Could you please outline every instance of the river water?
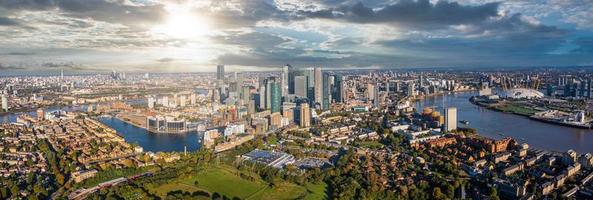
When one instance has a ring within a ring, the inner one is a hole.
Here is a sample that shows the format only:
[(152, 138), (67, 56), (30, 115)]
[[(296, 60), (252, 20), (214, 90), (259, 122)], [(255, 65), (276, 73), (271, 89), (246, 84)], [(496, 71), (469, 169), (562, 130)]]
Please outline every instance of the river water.
[[(516, 139), (520, 143), (526, 142), (532, 147), (563, 152), (569, 149), (572, 149), (580, 153), (593, 152), (593, 129), (581, 129), (561, 126), (533, 120), (522, 116), (489, 110), (475, 105), (468, 101), (470, 97), (478, 94), (475, 92), (466, 92), (462, 93), (431, 97), (415, 102), (415, 107), (420, 110), (427, 106), (435, 106), (437, 110), (444, 114), (444, 107), (457, 107), (458, 120), (465, 120), (471, 122), (467, 127), (478, 129), (478, 134), (488, 137), (497, 139), (509, 136)], [(458, 124), (458, 127), (464, 127), (467, 125)]]

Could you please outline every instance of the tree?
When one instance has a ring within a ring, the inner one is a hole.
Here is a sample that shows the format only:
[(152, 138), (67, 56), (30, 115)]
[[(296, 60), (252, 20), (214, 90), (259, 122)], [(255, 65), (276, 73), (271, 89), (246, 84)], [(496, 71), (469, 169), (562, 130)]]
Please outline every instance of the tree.
[(60, 173), (59, 172), (56, 176), (56, 181), (57, 181), (59, 185), (64, 185), (65, 181), (65, 179), (64, 175), (63, 175)]
[(490, 199), (495, 200), (499, 200), (499, 199), (496, 188), (492, 187), (490, 189), (489, 195)]
[(435, 187), (434, 189), (433, 187), (433, 191), (432, 193), (433, 199), (441, 200), (442, 199), (446, 199), (446, 196), (442, 193), (440, 188), (439, 187)]

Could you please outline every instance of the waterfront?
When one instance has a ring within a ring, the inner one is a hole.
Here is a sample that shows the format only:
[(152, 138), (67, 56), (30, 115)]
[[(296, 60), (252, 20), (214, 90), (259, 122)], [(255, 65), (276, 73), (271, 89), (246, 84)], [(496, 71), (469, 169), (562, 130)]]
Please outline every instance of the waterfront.
[(167, 134), (151, 133), (144, 129), (135, 126), (113, 117), (103, 117), (98, 120), (116, 130), (119, 134), (123, 136), (126, 142), (134, 144), (135, 143), (139, 144), (145, 151), (160, 152), (183, 151), (185, 146), (187, 146), (187, 151), (193, 151), (198, 150), (200, 146), (199, 139), (200, 134), (194, 131), (193, 132), (178, 134)]
[[(470, 96), (477, 95), (476, 91), (460, 93), (441, 96), (430, 97), (413, 103), (417, 109), (421, 109), (427, 106), (436, 106), (438, 111), (443, 112), (443, 107), (457, 107), (458, 111), (458, 120), (466, 120), (470, 122), (468, 127), (476, 129), (480, 135), (492, 138), (500, 138), (508, 136), (515, 138), (519, 142), (525, 142), (534, 147), (550, 150), (559, 151), (565, 151), (569, 149), (573, 149), (581, 153), (586, 152), (593, 152), (593, 130), (573, 128), (532, 120), (526, 117), (486, 109), (472, 104), (469, 100)], [(459, 128), (467, 126), (459, 123)]]
[[(200, 134), (196, 132), (192, 132), (180, 134), (162, 134), (150, 133), (143, 129), (115, 118), (107, 118), (103, 117), (98, 120), (116, 130), (119, 134), (123, 136), (126, 142), (133, 144), (139, 144), (145, 151), (160, 152), (183, 151), (186, 145), (188, 151), (194, 151), (200, 148), (199, 138)], [(11, 113), (1, 116), (0, 117), (0, 123), (7, 123), (16, 122), (17, 117), (22, 114), (27, 114), (36, 117), (36, 111), (30, 111), (28, 112), (23, 112)], [(81, 106), (76, 106), (54, 107), (43, 109), (47, 112), (50, 112), (58, 110), (71, 111), (85, 111), (87, 107), (85, 105)]]

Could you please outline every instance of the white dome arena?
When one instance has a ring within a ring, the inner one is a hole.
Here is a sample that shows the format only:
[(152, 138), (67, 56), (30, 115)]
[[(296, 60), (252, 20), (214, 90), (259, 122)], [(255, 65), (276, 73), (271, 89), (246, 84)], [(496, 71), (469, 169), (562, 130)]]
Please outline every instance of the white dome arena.
[(520, 99), (525, 99), (540, 98), (544, 97), (544, 94), (543, 93), (533, 89), (521, 88), (518, 88), (514, 89), (510, 89), (503, 92), (502, 93), (501, 97), (507, 98)]

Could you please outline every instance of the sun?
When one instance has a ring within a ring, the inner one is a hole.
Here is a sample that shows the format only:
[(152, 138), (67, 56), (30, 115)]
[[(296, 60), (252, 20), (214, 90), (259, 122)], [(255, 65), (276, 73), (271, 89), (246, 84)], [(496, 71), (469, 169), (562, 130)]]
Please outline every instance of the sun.
[(158, 25), (152, 28), (152, 32), (158, 34), (162, 34), (166, 35), (170, 37), (184, 39), (191, 39), (200, 40), (205, 38), (210, 32), (210, 28), (209, 24), (208, 19), (202, 16), (192, 13), (191, 6), (187, 5), (172, 4), (165, 7), (168, 13), (167, 19), (164, 24)]

